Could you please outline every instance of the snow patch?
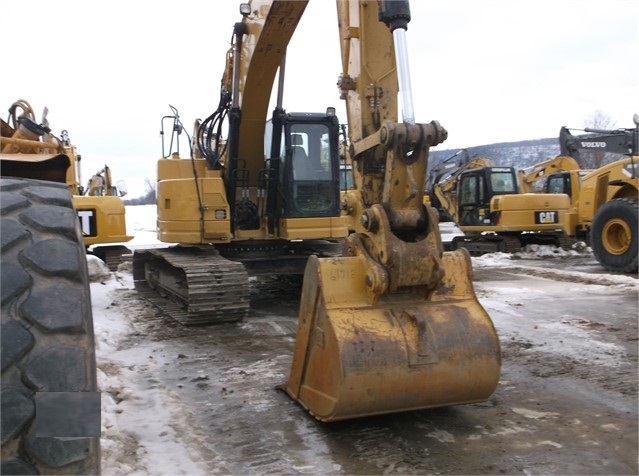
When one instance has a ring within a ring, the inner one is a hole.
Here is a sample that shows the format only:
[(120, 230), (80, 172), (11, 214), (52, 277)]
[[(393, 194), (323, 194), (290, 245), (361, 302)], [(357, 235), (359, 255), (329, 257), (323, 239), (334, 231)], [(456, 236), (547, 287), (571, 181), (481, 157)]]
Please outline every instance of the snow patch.
[(87, 267), (89, 275), (89, 281), (94, 282), (101, 281), (111, 279), (110, 271), (106, 263), (99, 258), (93, 255), (87, 254)]
[(532, 419), (541, 419), (550, 417), (554, 418), (560, 415), (558, 413), (548, 412), (543, 412), (522, 408), (512, 407), (512, 411), (527, 418)]

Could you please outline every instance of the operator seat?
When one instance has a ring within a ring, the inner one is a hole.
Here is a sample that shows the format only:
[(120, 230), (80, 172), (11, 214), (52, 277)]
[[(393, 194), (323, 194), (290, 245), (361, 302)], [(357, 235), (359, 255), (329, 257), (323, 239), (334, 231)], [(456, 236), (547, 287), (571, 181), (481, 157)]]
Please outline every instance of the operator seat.
[(313, 180), (313, 173), (310, 162), (305, 150), (302, 146), (302, 137), (298, 134), (292, 134), (291, 138), (292, 140), (292, 159), (294, 180)]
[(493, 188), (495, 192), (502, 192), (506, 191), (505, 184), (504, 180), (500, 179), (496, 181)]

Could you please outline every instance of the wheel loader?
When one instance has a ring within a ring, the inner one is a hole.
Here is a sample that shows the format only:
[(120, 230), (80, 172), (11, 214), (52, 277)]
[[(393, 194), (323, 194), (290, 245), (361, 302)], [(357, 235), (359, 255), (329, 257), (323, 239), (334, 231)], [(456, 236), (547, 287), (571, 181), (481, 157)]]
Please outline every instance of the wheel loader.
[(92, 313), (85, 245), (78, 214), (75, 175), (75, 152), (66, 140), (52, 136), (46, 122), (36, 123), (27, 101), (19, 101), (13, 105), (24, 109), (25, 114), (17, 116), (12, 106), (9, 122), (1, 121), (0, 186), (0, 210), (1, 264), (0, 268), (2, 377), (2, 439), (1, 474), (100, 474), (101, 401), (97, 381)]
[[(226, 57), (219, 104), (207, 118), (195, 121), (189, 158), (174, 152), (158, 161), (157, 178), (158, 239), (170, 245), (161, 249), (135, 250), (133, 260), (135, 286), (186, 325), (236, 322), (246, 317), (249, 306), (249, 276), (288, 274), (303, 276), (298, 325), (290, 375), (280, 388), (317, 419), (327, 422), (395, 412), (484, 401), (494, 392), (500, 377), (501, 359), (499, 340), (492, 322), (473, 291), (470, 255), (464, 250), (443, 252), (436, 211), (422, 202), (429, 147), (445, 141), (448, 132), (436, 121), (421, 125), (414, 120), (405, 33), (410, 16), (408, 1), (337, 1), (337, 8), (343, 69), (338, 81), (340, 97), (346, 101), (349, 143), (347, 162), (352, 165), (354, 185), (340, 196), (339, 122), (331, 106), (324, 113), (288, 112), (283, 108), (286, 49), (308, 2), (297, 0), (254, 1), (240, 5), (241, 20), (234, 24), (232, 44)], [(178, 114), (173, 114), (172, 135), (186, 133)], [(277, 103), (269, 118), (269, 102), (273, 86), (277, 85)], [(398, 122), (398, 92), (402, 92), (403, 122)]]
[[(3, 175), (22, 175), (47, 179), (51, 179), (57, 166), (54, 162), (68, 162), (63, 179), (68, 185), (81, 227), (85, 249), (103, 260), (113, 271), (121, 261), (121, 256), (132, 252), (123, 244), (134, 238), (126, 233), (125, 208), (122, 198), (127, 192), (122, 180), (117, 185), (112, 182), (110, 169), (106, 166), (92, 177), (85, 189), (80, 184), (80, 167), (81, 157), (72, 143), (66, 130), (62, 130), (59, 138), (52, 135), (47, 118), (48, 112), (46, 108), (39, 124), (31, 106), (26, 100), (17, 100), (10, 106), (8, 121), (1, 120), (0, 149), (2, 155)], [(67, 159), (55, 158), (63, 154)]]
[(580, 151), (589, 150), (622, 154), (627, 156), (593, 170), (576, 169), (560, 172), (556, 172), (548, 176), (544, 191), (565, 193), (570, 196), (573, 209), (569, 226), (570, 234), (589, 243), (598, 262), (606, 269), (615, 272), (634, 273), (638, 272), (639, 238), (639, 158), (637, 150), (639, 131), (639, 115), (634, 115), (635, 128), (612, 130), (601, 130), (585, 129), (586, 134), (573, 136), (569, 128), (563, 126), (560, 132), (560, 141), (561, 153), (578, 161)]
[(569, 156), (560, 155), (553, 158), (535, 164), (524, 169), (518, 170), (518, 177), (520, 188), (523, 193), (532, 193), (544, 191), (547, 193), (569, 193), (562, 189), (552, 192), (545, 187), (545, 183), (550, 175), (561, 172), (576, 171), (580, 171), (581, 169), (578, 163), (573, 157)]

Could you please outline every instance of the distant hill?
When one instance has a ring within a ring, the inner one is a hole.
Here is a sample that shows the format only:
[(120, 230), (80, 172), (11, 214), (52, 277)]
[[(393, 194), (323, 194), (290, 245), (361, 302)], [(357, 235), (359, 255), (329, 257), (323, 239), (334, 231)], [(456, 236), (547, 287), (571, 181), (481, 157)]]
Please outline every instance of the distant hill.
[[(550, 138), (512, 142), (506, 142), (475, 146), (466, 148), (470, 157), (481, 156), (491, 159), (496, 166), (511, 166), (517, 169), (525, 168), (534, 164), (554, 157), (558, 155), (560, 151), (558, 139), (556, 138)], [(431, 148), (429, 158), (429, 169), (434, 167), (446, 159), (457, 153), (460, 149), (448, 149), (440, 150)]]
[[(497, 143), (467, 147), (468, 157), (472, 158), (478, 156), (489, 158), (495, 166), (510, 166), (518, 170), (526, 168), (538, 163), (555, 157), (560, 154), (559, 141), (557, 137), (540, 139)], [(443, 161), (457, 153), (461, 149), (447, 149), (439, 150), (435, 148), (430, 150), (428, 170), (432, 170)], [(596, 168), (590, 164), (595, 163), (594, 155), (600, 152), (586, 151), (581, 151), (578, 161), (584, 168)], [(599, 164), (603, 165), (621, 159), (623, 155), (616, 153), (607, 152), (599, 158)]]

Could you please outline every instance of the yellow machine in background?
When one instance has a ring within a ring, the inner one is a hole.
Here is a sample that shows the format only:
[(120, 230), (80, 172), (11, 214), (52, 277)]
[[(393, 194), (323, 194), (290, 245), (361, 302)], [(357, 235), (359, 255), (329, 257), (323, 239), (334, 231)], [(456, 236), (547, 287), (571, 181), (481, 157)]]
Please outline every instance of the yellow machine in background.
[(447, 168), (446, 161), (432, 173), (436, 175), (429, 180), (429, 192), (439, 206), (448, 213), (464, 235), (454, 237), (451, 244), (452, 249), (465, 248), (474, 254), (480, 254), (494, 252), (516, 252), (528, 244), (549, 244), (566, 247), (572, 244), (569, 225), (573, 219), (570, 214), (571, 210), (569, 195), (563, 194), (546, 194), (524, 193), (520, 191), (519, 178), (513, 167), (494, 167), (490, 159), (479, 157), (451, 163), (455, 167)]
[[(346, 101), (349, 143), (347, 163), (352, 164), (354, 186), (340, 197), (339, 123), (331, 107), (324, 113), (293, 113), (283, 110), (284, 56), (308, 1), (255, 1), (240, 6), (242, 20), (235, 24), (232, 45), (227, 57), (218, 110), (197, 125), (191, 158), (170, 153), (158, 162), (158, 238), (180, 246), (134, 251), (134, 278), (140, 291), (152, 287), (181, 304), (174, 316), (187, 324), (235, 321), (245, 317), (248, 306), (248, 274), (304, 274), (298, 329), (290, 377), (281, 388), (319, 420), (330, 421), (409, 410), (482, 401), (490, 397), (499, 381), (501, 361), (499, 340), (491, 320), (475, 296), (471, 280), (471, 263), (467, 251), (443, 252), (436, 211), (422, 202), (429, 147), (445, 141), (448, 133), (435, 121), (425, 125), (414, 122), (405, 34), (410, 15), (408, 2), (337, 1), (343, 70), (339, 80), (340, 97)], [(267, 108), (278, 70), (277, 105), (269, 120)], [(402, 91), (403, 122), (398, 122), (398, 91)], [(173, 132), (183, 131), (176, 113)], [(221, 135), (225, 118), (228, 122), (228, 138)]]
[(426, 184), (425, 195), (429, 197), (429, 201), (439, 212), (440, 221), (452, 221), (459, 224), (459, 219), (458, 196), (457, 191), (458, 177), (463, 171), (477, 168), (490, 167), (494, 164), (489, 158), (478, 156), (470, 158), (466, 149), (462, 149), (445, 160), (429, 173), (427, 179)]
[(596, 258), (601, 265), (611, 271), (634, 273), (638, 272), (639, 238), (639, 220), (638, 216), (639, 206), (639, 157), (636, 153), (632, 156), (603, 166), (581, 177), (580, 190), (577, 199), (574, 194), (573, 203), (576, 207), (578, 224), (575, 232), (576, 236), (586, 236)]
[(1, 120), (0, 149), (3, 175), (34, 178), (62, 182), (66, 182), (73, 197), (73, 204), (80, 222), (85, 247), (105, 261), (113, 269), (117, 266), (123, 253), (130, 252), (126, 246), (115, 244), (126, 242), (134, 238), (126, 234), (125, 207), (121, 197), (126, 191), (112, 186), (110, 174), (107, 167), (97, 174), (106, 187), (90, 186), (85, 191), (79, 183), (80, 157), (71, 142), (66, 131), (62, 131), (60, 139), (52, 135), (48, 124), (46, 107), (41, 122), (37, 122), (32, 108), (26, 100), (19, 100), (10, 105), (8, 121)]
[(111, 170), (106, 164), (103, 168), (96, 172), (89, 180), (82, 194), (89, 196), (125, 196), (127, 193), (126, 188), (123, 181), (120, 181), (116, 184), (112, 181)]
[(101, 258), (111, 270), (115, 270), (122, 261), (123, 255), (131, 255), (131, 251), (125, 244), (116, 244), (130, 241), (134, 237), (126, 234), (125, 209), (122, 198), (127, 192), (126, 187), (123, 181), (113, 182), (110, 168), (106, 165), (89, 179), (87, 185), (84, 189), (80, 188), (82, 195), (74, 196), (74, 205), (78, 211), (81, 223), (85, 245), (89, 247), (89, 252)]
[[(432, 200), (441, 211), (447, 212), (465, 235), (453, 239), (452, 248), (463, 246), (476, 253), (499, 251), (517, 251), (522, 244), (535, 243), (569, 247), (577, 240), (586, 241), (592, 248), (595, 256), (601, 265), (612, 271), (634, 273), (638, 270), (639, 236), (637, 216), (639, 188), (637, 145), (638, 125), (633, 129), (601, 130), (585, 130), (586, 134), (574, 137), (565, 126), (560, 131), (560, 144), (561, 154), (515, 173), (513, 167), (493, 167), (490, 159), (468, 157), (460, 152), (452, 156), (431, 172), (426, 186)], [(581, 169), (579, 164), (580, 152), (586, 150), (614, 153), (628, 156), (594, 169)]]
[(574, 137), (566, 127), (561, 128), (560, 143), (562, 156), (572, 158), (575, 162), (579, 160), (580, 151), (591, 150), (620, 154), (626, 157), (604, 165), (594, 170), (571, 169), (553, 173), (547, 177), (545, 192), (559, 192), (568, 194), (571, 198), (572, 208), (572, 220), (569, 225), (570, 234), (589, 243), (598, 262), (605, 268), (611, 271), (630, 273), (636, 273), (638, 269), (639, 253), (639, 158), (637, 145), (639, 141), (639, 116), (634, 114), (635, 128), (611, 130), (599, 130), (585, 129), (586, 134)]
[[(542, 192), (545, 184), (544, 182), (541, 187), (537, 185), (553, 173), (569, 171), (576, 171), (580, 170), (580, 166), (574, 158), (569, 156), (559, 155), (557, 157), (540, 162), (529, 167), (518, 171), (518, 176), (521, 193), (527, 193)], [(545, 190), (549, 193), (567, 193), (562, 190), (553, 192), (549, 190)]]

